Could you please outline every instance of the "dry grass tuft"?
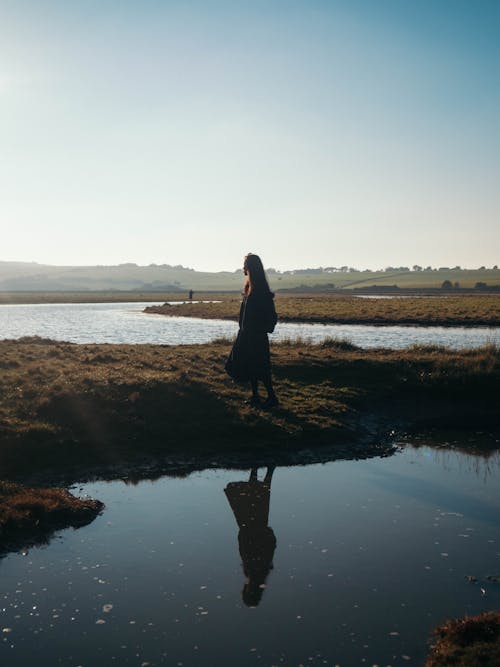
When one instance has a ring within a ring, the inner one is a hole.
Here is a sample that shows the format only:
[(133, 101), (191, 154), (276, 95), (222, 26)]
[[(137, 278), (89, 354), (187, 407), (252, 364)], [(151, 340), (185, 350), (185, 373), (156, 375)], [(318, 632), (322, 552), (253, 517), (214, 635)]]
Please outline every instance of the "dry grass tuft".
[(73, 525), (81, 521), (85, 523), (89, 516), (94, 516), (104, 507), (99, 501), (91, 499), (81, 499), (74, 496), (66, 489), (58, 488), (30, 488), (0, 480), (0, 531), (4, 532), (22, 529), (27, 525), (49, 523), (63, 518)]
[(426, 667), (448, 667), (453, 665), (459, 667), (500, 667), (500, 611), (491, 611), (476, 616), (450, 620), (435, 630), (437, 642), (426, 662)]
[(11, 551), (47, 543), (56, 531), (70, 526), (76, 528), (90, 523), (102, 510), (105, 506), (100, 501), (88, 498), (77, 498), (63, 488), (30, 488), (0, 480), (0, 557)]

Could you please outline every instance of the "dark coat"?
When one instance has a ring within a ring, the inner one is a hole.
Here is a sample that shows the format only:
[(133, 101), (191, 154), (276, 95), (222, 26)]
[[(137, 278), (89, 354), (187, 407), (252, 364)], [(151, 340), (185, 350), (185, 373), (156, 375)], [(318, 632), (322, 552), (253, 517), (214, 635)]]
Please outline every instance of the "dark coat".
[(253, 293), (243, 298), (240, 309), (239, 322), (239, 331), (225, 367), (227, 372), (234, 380), (242, 382), (250, 380), (260, 380), (269, 378), (271, 370), (269, 344), (267, 332), (270, 328), (274, 328), (275, 318), (275, 312), (272, 294), (264, 294)]

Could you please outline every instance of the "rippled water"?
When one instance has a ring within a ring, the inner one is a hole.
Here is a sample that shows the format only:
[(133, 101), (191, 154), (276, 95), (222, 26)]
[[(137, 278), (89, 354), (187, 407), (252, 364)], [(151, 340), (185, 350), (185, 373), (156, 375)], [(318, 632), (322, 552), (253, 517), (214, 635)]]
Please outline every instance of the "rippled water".
[[(220, 337), (234, 337), (237, 330), (237, 324), (229, 321), (165, 316), (142, 313), (143, 309), (152, 303), (112, 303), (108, 304), (48, 304), (26, 305), (0, 305), (0, 339), (17, 338), (24, 336), (37, 336), (79, 343), (158, 343), (162, 344), (205, 343)], [(402, 348), (416, 343), (439, 344), (457, 348), (478, 346), (493, 342), (500, 343), (500, 327), (485, 328), (386, 326), (348, 325), (319, 325), (279, 323), (270, 340), (303, 338), (318, 342), (328, 337), (344, 338), (363, 348), (376, 347)]]
[[(260, 484), (249, 480), (249, 471), (210, 470), (181, 479), (164, 477), (156, 481), (95, 483), (76, 489), (105, 501), (106, 511), (89, 526), (63, 532), (46, 547), (8, 556), (1, 561), (0, 626), (0, 664), (30, 667), (35, 664), (104, 667), (115, 664), (151, 667), (158, 665), (190, 666), (317, 665), (423, 665), (431, 628), (449, 618), (500, 607), (500, 586), (487, 577), (500, 574), (499, 457), (482, 458), (424, 447), (417, 449), (409, 447), (389, 458), (276, 469), (267, 485), (262, 484), (266, 470), (259, 470)], [(477, 577), (477, 583), (469, 583), (467, 576)]]

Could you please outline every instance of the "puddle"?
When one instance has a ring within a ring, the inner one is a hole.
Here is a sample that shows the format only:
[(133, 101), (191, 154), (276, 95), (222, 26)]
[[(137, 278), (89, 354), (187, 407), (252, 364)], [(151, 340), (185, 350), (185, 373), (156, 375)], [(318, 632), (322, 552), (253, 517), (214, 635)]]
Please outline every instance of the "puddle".
[(156, 481), (92, 483), (74, 489), (80, 494), (88, 493), (106, 503), (105, 512), (86, 528), (64, 530), (46, 547), (10, 555), (1, 560), (2, 592), (0, 596), (0, 656), (1, 664), (32, 667), (34, 654), (41, 665), (102, 666), (117, 665), (228, 665), (423, 665), (431, 628), (449, 618), (500, 607), (500, 585), (490, 578), (500, 574), (499, 480), (500, 462), (498, 451), (484, 457), (420, 444), (416, 448), (407, 445), (393, 457), (258, 470), (258, 478), (249, 471), (208, 470), (182, 478), (164, 477)]

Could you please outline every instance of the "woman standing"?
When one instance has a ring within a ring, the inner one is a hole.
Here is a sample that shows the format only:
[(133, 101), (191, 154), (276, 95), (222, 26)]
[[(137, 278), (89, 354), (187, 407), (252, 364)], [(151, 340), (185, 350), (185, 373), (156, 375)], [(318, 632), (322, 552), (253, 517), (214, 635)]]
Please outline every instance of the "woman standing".
[[(274, 330), (277, 320), (274, 304), (274, 295), (271, 291), (268, 284), (261, 259), (257, 255), (250, 253), (244, 259), (243, 271), (247, 277), (243, 290), (243, 298), (240, 309), (239, 322), (239, 331), (226, 365), (226, 370), (233, 379), (239, 382), (251, 381), (252, 395), (248, 402), (253, 407), (261, 407), (267, 410), (279, 404), (274, 391), (271, 376), (271, 370), (268, 334)], [(259, 394), (259, 381), (262, 382), (267, 392), (267, 399), (262, 403)]]

